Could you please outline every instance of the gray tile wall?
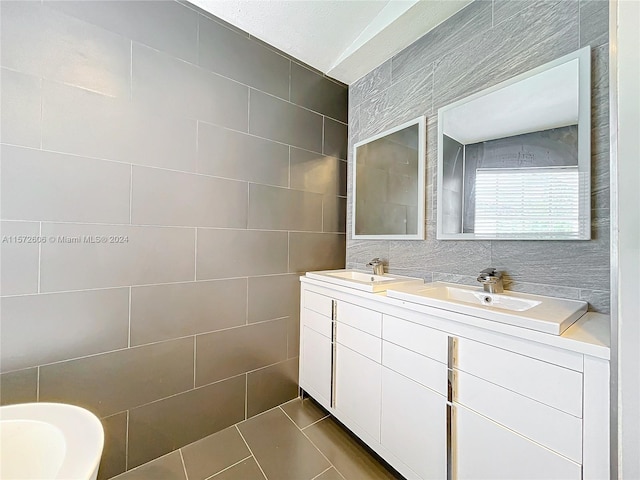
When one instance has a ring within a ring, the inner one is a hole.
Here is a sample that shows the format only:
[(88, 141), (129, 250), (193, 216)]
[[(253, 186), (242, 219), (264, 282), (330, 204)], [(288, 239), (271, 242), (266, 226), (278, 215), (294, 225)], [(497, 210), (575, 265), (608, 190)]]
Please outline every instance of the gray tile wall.
[(99, 478), (108, 478), (288, 400), (297, 394), (299, 273), (307, 269), (344, 267), (346, 191), (347, 88), (183, 1), (55, 1), (40, 2), (1, 2), (1, 175), (2, 297), (0, 402), (59, 401), (85, 406), (103, 418), (107, 439)]
[[(362, 268), (373, 256), (387, 260), (391, 272), (419, 276), (428, 281), (436, 280), (476, 284), (475, 278), (481, 269), (492, 266), (506, 272), (507, 288), (518, 291), (587, 300), (594, 311), (609, 312), (609, 237), (608, 74), (608, 2), (604, 0), (477, 0), (349, 87), (349, 162), (354, 143), (421, 115), (427, 118), (427, 158), (426, 239), (422, 241), (372, 241), (351, 239), (350, 204), (347, 219), (347, 268)], [(437, 112), (438, 108), (587, 45), (592, 48), (592, 241), (437, 241), (435, 220), (437, 144)], [(352, 185), (350, 167), (348, 185)]]

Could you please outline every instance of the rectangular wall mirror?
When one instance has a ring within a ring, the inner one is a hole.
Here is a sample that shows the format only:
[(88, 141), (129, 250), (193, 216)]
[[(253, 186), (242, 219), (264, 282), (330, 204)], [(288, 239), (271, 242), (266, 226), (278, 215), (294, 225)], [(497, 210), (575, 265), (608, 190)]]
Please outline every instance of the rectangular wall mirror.
[(424, 239), (425, 179), (425, 117), (420, 117), (354, 145), (353, 208), (353, 238), (411, 240)]
[(590, 46), (575, 52), (442, 108), (438, 111), (438, 162), (437, 239), (590, 240), (590, 111)]

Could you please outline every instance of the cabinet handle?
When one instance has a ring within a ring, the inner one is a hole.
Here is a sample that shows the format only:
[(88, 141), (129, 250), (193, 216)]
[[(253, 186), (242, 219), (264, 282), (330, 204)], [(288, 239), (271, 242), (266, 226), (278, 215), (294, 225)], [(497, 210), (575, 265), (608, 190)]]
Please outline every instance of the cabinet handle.
[(336, 319), (337, 321), (337, 301), (332, 299), (331, 310), (331, 320), (335, 321)]
[(456, 478), (455, 471), (455, 462), (454, 458), (455, 448), (454, 442), (455, 422), (455, 408), (453, 404), (456, 398), (456, 374), (454, 369), (457, 362), (457, 337), (448, 336), (447, 381), (447, 394), (446, 417), (446, 470), (447, 468), (446, 476), (447, 480), (453, 480)]
[(336, 368), (337, 346), (337, 321), (332, 321), (332, 326), (331, 349), (332, 347), (331, 356), (331, 379), (330, 404), (331, 408), (335, 408), (336, 402)]
[(455, 450), (454, 440), (455, 422), (455, 408), (453, 404), (447, 402), (446, 411), (446, 480), (453, 480), (456, 478), (455, 467), (456, 463), (454, 458)]

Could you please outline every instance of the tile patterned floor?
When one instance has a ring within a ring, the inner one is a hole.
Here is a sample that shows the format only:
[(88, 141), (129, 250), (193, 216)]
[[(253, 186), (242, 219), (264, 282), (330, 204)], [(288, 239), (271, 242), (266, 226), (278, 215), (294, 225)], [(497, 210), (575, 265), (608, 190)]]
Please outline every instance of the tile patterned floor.
[(378, 460), (361, 445), (336, 421), (309, 399), (302, 400), (298, 398), (250, 419), (193, 443), (155, 460), (113, 478), (112, 480), (329, 480), (376, 480), (403, 478)]

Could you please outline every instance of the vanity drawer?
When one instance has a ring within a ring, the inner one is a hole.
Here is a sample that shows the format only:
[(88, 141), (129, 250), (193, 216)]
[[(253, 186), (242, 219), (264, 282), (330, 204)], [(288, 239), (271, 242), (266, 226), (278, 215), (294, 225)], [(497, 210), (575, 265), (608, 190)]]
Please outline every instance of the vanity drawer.
[(381, 334), (382, 316), (380, 312), (373, 311), (369, 309), (345, 302), (339, 301), (337, 307), (337, 313), (336, 318), (339, 323), (346, 324), (380, 338)]
[(301, 313), (302, 319), (302, 324), (307, 327), (326, 337), (331, 338), (333, 333), (331, 331), (332, 327), (332, 321), (328, 318), (316, 312), (306, 308), (303, 308)]
[(462, 371), (455, 371), (453, 383), (454, 401), (469, 408), (518, 433), (580, 464), (582, 463), (582, 423), (581, 419), (484, 380)]
[(431, 358), (439, 362), (446, 363), (448, 356), (448, 336), (443, 332), (431, 328), (407, 321), (388, 315), (384, 315), (383, 322), (383, 339), (390, 342)]
[(343, 345), (370, 359), (381, 364), (382, 354), (381, 339), (345, 324), (337, 323), (336, 342)]
[(453, 367), (530, 398), (578, 417), (582, 418), (582, 374), (562, 367), (502, 349), (464, 338), (456, 338), (455, 349), (453, 353)]
[(332, 317), (332, 305), (333, 299), (329, 297), (312, 292), (307, 290), (304, 294), (304, 307), (331, 319)]
[(436, 361), (432, 359), (396, 345), (387, 341), (382, 341), (382, 364), (386, 367), (404, 376), (445, 396), (447, 395), (447, 368), (445, 364)]

